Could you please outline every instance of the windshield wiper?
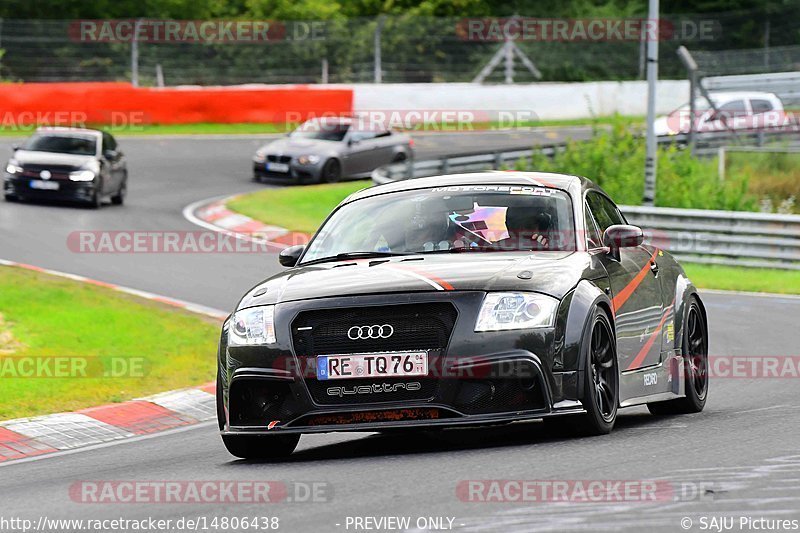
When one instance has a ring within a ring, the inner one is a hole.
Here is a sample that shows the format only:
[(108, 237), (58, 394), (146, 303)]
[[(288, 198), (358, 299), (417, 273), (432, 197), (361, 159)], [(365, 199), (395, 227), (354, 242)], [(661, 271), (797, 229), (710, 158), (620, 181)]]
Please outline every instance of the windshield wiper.
[(339, 260), (372, 258), (377, 257), (382, 257), (405, 256), (410, 254), (405, 253), (401, 253), (377, 251), (362, 251), (358, 252), (350, 252), (340, 253), (333, 256), (324, 257), (301, 263), (300, 266)]

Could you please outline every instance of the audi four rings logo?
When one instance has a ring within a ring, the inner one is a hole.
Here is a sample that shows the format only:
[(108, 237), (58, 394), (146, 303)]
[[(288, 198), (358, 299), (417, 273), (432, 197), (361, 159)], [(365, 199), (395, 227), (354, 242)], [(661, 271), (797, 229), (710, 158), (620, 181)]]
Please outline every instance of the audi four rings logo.
[(380, 339), (385, 339), (390, 337), (393, 335), (394, 331), (393, 327), (387, 323), (383, 325), (354, 326), (349, 329), (347, 334), (349, 339), (353, 340)]

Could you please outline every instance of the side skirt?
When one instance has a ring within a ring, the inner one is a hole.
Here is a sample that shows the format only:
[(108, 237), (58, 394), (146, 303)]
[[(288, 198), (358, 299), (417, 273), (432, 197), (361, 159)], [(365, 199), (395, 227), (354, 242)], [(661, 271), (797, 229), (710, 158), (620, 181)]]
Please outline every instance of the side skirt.
[(685, 383), (683, 377), (684, 357), (673, 352), (664, 353), (663, 361), (655, 365), (624, 372), (620, 375), (620, 407), (628, 407), (656, 401), (668, 400), (685, 396)]

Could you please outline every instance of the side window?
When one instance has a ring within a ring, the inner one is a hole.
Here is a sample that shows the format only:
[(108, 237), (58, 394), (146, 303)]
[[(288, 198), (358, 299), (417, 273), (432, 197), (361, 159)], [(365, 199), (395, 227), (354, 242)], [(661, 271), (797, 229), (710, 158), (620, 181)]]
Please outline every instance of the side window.
[(103, 150), (117, 150), (117, 144), (113, 136), (107, 132), (103, 132)]
[(718, 112), (712, 116), (711, 120), (716, 120), (729, 119), (735, 117), (743, 116), (747, 115), (747, 111), (744, 100), (735, 100), (718, 107)]
[(584, 206), (585, 216), (586, 238), (587, 244), (587, 248), (591, 250), (592, 249), (602, 247), (602, 241), (595, 221), (587, 202)]
[(761, 99), (751, 99), (751, 106), (754, 114), (767, 112), (772, 111), (773, 107), (770, 101)]
[(595, 192), (589, 192), (587, 195), (587, 201), (592, 212), (599, 227), (600, 232), (602, 235), (609, 226), (617, 224), (626, 224), (624, 219), (614, 204), (607, 197)]
[(351, 136), (351, 141), (358, 142), (372, 139), (376, 137), (376, 132), (372, 131), (354, 131)]

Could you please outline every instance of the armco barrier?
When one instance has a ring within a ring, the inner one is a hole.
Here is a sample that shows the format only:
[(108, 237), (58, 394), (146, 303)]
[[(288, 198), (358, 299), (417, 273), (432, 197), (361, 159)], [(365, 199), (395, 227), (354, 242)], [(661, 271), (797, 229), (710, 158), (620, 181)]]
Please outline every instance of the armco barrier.
[(120, 127), (148, 124), (176, 124), (205, 122), (224, 123), (277, 123), (330, 113), (342, 114), (352, 112), (353, 92), (348, 88), (318, 88), (306, 85), (288, 86), (179, 87), (161, 88), (138, 88), (126, 83), (27, 83), (27, 84), (0, 84), (0, 118), (4, 127), (29, 126), (41, 123), (52, 125), (71, 125), (76, 122), (90, 124), (108, 124)]

